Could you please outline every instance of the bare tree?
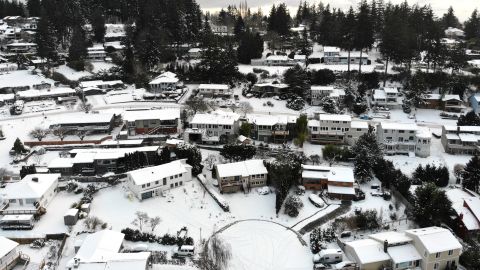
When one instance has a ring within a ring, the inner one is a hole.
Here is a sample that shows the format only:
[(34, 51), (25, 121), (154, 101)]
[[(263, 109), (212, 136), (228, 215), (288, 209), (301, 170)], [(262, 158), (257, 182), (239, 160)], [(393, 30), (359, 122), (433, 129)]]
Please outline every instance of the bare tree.
[(154, 232), (155, 228), (161, 223), (162, 219), (158, 216), (154, 217), (153, 217), (149, 219), (149, 224), (151, 228), (151, 231)]
[(38, 127), (34, 129), (29, 133), (30, 137), (37, 139), (38, 141), (42, 141), (49, 133), (49, 130), (47, 129), (45, 129)]
[(36, 165), (40, 165), (42, 158), (42, 156), (40, 154), (36, 153), (31, 156), (33, 163), (34, 164)]
[(69, 130), (62, 126), (58, 125), (54, 127), (53, 128), (52, 130), (54, 135), (60, 138), (61, 141), (63, 141), (67, 134)]
[(206, 159), (205, 161), (205, 165), (206, 164), (208, 169), (213, 169), (213, 167), (218, 161), (217, 156), (213, 154), (209, 154)]
[(188, 109), (191, 110), (195, 114), (198, 112), (203, 112), (208, 110), (208, 106), (206, 102), (203, 100), (199, 98), (191, 98), (187, 100), (185, 104), (186, 104)]
[(220, 238), (216, 234), (204, 245), (204, 250), (200, 253), (199, 264), (200, 269), (205, 270), (223, 270), (228, 268), (228, 263), (232, 256), (231, 247)]
[(84, 139), (89, 133), (87, 130), (77, 130), (75, 133), (80, 139), (82, 142)]
[(79, 106), (80, 109), (86, 113), (89, 113), (92, 109), (92, 105), (88, 103), (84, 102), (81, 102)]
[(240, 102), (238, 106), (238, 110), (240, 110), (242, 112), (243, 116), (246, 116), (246, 114), (251, 113), (253, 110), (253, 108), (249, 102), (243, 101), (244, 102)]
[(103, 221), (97, 217), (95, 216), (90, 216), (86, 218), (84, 222), (87, 229), (92, 230), (92, 231), (96, 230), (97, 226), (104, 223), (103, 222)]
[(148, 223), (150, 219), (147, 213), (146, 212), (138, 211), (135, 214), (136, 217), (132, 223), (134, 225), (138, 227), (140, 231), (143, 231), (143, 227)]
[(6, 178), (12, 175), (12, 172), (5, 168), (0, 168), (0, 183), (1, 183), (6, 180), (7, 180)]
[(313, 165), (317, 165), (320, 164), (320, 156), (317, 154), (313, 154), (315, 155), (312, 155), (309, 157), (313, 164)]

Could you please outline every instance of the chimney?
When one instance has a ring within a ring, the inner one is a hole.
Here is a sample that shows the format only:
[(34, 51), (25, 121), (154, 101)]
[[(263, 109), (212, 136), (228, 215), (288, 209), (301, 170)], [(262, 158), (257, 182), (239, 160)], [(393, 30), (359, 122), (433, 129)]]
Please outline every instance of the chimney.
[(34, 182), (38, 182), (39, 181), (38, 177), (32, 177), (32, 181)]
[(384, 248), (383, 248), (385, 253), (387, 253), (388, 246), (388, 242), (386, 239), (384, 242)]

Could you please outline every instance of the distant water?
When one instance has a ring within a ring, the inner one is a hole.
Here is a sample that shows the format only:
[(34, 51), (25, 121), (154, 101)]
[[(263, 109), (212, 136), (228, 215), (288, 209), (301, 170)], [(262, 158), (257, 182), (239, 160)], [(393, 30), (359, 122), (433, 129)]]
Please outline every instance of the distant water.
[[(448, 0), (407, 0), (410, 5), (417, 3), (420, 5), (431, 5), (436, 15), (440, 17), (446, 12), (449, 6), (453, 6), (456, 15), (462, 22), (468, 18), (475, 8), (480, 9), (480, 0), (454, 0), (456, 1)], [(268, 14), (272, 4), (276, 4), (284, 2), (290, 8), (292, 16), (294, 15), (299, 4), (300, 0), (286, 0), (282, 1), (274, 0), (247, 0), (247, 2), (252, 11), (256, 10), (260, 6), (264, 14)], [(244, 2), (244, 0), (196, 0), (204, 10), (215, 11), (226, 7), (230, 4), (235, 4), (238, 6), (240, 2)], [(325, 5), (329, 3), (331, 7), (340, 8), (345, 10), (352, 6), (357, 6), (360, 1), (358, 0), (326, 0), (322, 1)], [(404, 0), (391, 0), (392, 3), (400, 3)], [(321, 1), (317, 0), (314, 3), (318, 3)], [(369, 2), (372, 0), (366, 0)], [(311, 3), (314, 1), (308, 1)]]

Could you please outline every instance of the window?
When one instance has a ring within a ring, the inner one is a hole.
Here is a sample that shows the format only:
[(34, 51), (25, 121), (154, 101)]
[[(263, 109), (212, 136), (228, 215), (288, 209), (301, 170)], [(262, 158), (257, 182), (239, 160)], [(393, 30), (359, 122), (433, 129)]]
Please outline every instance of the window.
[(178, 175), (175, 175), (175, 178), (178, 178)]
[(163, 185), (167, 185), (166, 184), (167, 179), (165, 178), (163, 178)]
[(433, 270), (434, 269), (439, 269), (439, 263), (435, 263), (434, 266)]
[(182, 177), (182, 174), (179, 174), (179, 177)]
[(159, 183), (159, 181), (155, 181), (155, 185), (158, 185)]
[(404, 133), (406, 131), (402, 130), (399, 130), (399, 133)]
[(171, 181), (173, 178), (173, 176), (170, 176)]
[(441, 253), (439, 252), (436, 253), (436, 258), (439, 258)]
[(142, 188), (145, 188), (146, 187), (144, 183), (142, 186)]
[(150, 187), (150, 183), (147, 183), (147, 187)]
[(180, 180), (179, 185), (183, 185), (183, 182), (181, 181)]
[(427, 251), (425, 249), (424, 253), (424, 257), (427, 257)]
[(170, 185), (170, 188), (173, 188), (174, 186), (172, 182)]
[(450, 256), (453, 254), (453, 250), (449, 250), (448, 253), (449, 257)]

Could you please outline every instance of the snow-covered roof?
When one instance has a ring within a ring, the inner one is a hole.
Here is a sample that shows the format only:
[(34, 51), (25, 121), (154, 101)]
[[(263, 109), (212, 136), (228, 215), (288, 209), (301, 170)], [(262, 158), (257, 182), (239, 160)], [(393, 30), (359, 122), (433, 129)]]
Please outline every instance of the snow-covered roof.
[(472, 197), (470, 198), (465, 198), (464, 200), (465, 204), (470, 210), (476, 218), (478, 222), (479, 220), (480, 222), (480, 199), (477, 197)]
[(372, 239), (361, 239), (363, 240), (358, 240), (346, 243), (346, 245), (351, 247), (355, 253), (359, 261), (359, 263), (364, 264), (379, 262), (390, 261), (390, 256), (384, 252), (383, 247), (383, 243), (380, 243)]
[(63, 95), (72, 95), (76, 93), (75, 89), (64, 87), (60, 87), (58, 88), (53, 88), (49, 90), (39, 90), (33, 89), (22, 91), (17, 92), (17, 95), (22, 98), (44, 97)]
[(375, 89), (374, 92), (373, 96), (374, 100), (385, 99), (386, 99), (386, 95), (387, 96), (385, 91), (381, 89)]
[[(369, 57), (368, 54), (369, 53), (363, 52), (362, 53), (359, 51), (351, 51), (350, 54), (350, 58), (360, 58), (360, 54), (362, 58), (363, 59), (367, 59)], [(339, 53), (340, 57), (344, 57), (347, 58), (348, 56), (348, 52), (344, 51), (343, 51)]]
[(432, 136), (430, 131), (426, 128), (420, 128), (420, 126), (416, 133), (416, 137), (418, 138), (427, 139), (432, 137), (430, 136)]
[(353, 195), (355, 195), (355, 191), (354, 187), (346, 187), (342, 186), (328, 185), (328, 193), (335, 194)]
[(288, 57), (284, 55), (271, 55), (266, 58), (269, 61), (288, 61)]
[(341, 89), (335, 89), (328, 95), (331, 97), (336, 97), (345, 96), (345, 90)]
[(195, 114), (190, 124), (204, 124), (225, 125), (232, 125), (238, 120), (240, 116), (238, 114), (231, 112), (215, 111), (215, 112), (207, 114)]
[(307, 126), (310, 127), (318, 127), (320, 126), (320, 122), (319, 120), (311, 119), (313, 120), (308, 120)]
[(170, 109), (148, 110), (130, 111), (126, 111), (122, 113), (122, 116), (125, 121), (132, 122), (139, 120), (149, 120), (153, 119), (157, 120), (172, 120), (179, 119), (180, 117), (180, 109), (176, 108), (175, 108)]
[(457, 131), (457, 130), (461, 132), (480, 132), (480, 126), (453, 126), (445, 125), (444, 128), (448, 131)]
[(4, 198), (11, 199), (25, 199), (29, 198), (34, 199), (38, 199), (42, 197), (51, 187), (57, 183), (59, 178), (60, 178), (60, 174), (31, 174), (26, 176), (20, 181), (8, 184), (4, 189), (0, 189), (1, 194)]
[(19, 245), (18, 243), (7, 238), (3, 236), (0, 236), (0, 259), (7, 255), (9, 253), (13, 250)]
[(67, 210), (64, 216), (76, 216), (78, 214), (79, 210), (75, 208), (71, 208)]
[(200, 48), (192, 48), (190, 49), (189, 49), (188, 53), (198, 53), (202, 52), (202, 49)]
[(203, 90), (206, 89), (211, 90), (209, 89), (218, 90), (228, 90), (229, 88), (229, 86), (225, 84), (200, 84), (198, 87), (199, 90)]
[(126, 140), (106, 140), (101, 142), (100, 145), (104, 146), (117, 145), (136, 145), (140, 146), (143, 142), (145, 140), (141, 139), (128, 139)]
[(427, 249), (430, 254), (451, 250), (457, 249), (461, 249), (462, 246), (453, 234), (448, 230), (444, 228), (438, 227), (428, 227), (424, 228), (409, 230), (406, 231), (407, 235), (416, 236), (422, 242), (423, 246)]
[(48, 168), (54, 169), (57, 168), (71, 168), (73, 165), (74, 158), (55, 158), (48, 164)]
[(340, 52), (340, 48), (338, 47), (328, 46), (324, 46), (323, 49), (323, 51), (327, 53), (328, 52)]
[(79, 261), (84, 263), (91, 262), (103, 262), (107, 260), (107, 258), (118, 253), (121, 247), (124, 238), (124, 234), (122, 233), (110, 230), (103, 230), (89, 235), (85, 238), (80, 248), (74, 258), (81, 260)]
[(305, 60), (306, 59), (306, 55), (294, 55), (294, 60)]
[(320, 114), (319, 116), (319, 120), (322, 121), (346, 121), (351, 122), (351, 120), (352, 120), (350, 115), (342, 114)]
[(321, 179), (327, 179), (332, 182), (339, 182), (354, 183), (355, 179), (354, 178), (353, 169), (346, 167), (329, 167), (325, 166), (307, 165), (302, 165), (303, 170), (302, 173), (302, 178)]
[(404, 245), (394, 246), (392, 247), (388, 247), (387, 252), (390, 256), (393, 262), (396, 263), (410, 262), (411, 261), (421, 260), (422, 258), (418, 252), (413, 244), (408, 244)]
[(466, 133), (460, 133), (458, 136), (462, 142), (478, 142), (480, 138), (480, 136), (474, 134)]
[(368, 122), (366, 121), (352, 121), (351, 124), (351, 128), (354, 129), (368, 129)]
[(52, 125), (56, 125), (77, 124), (95, 124), (99, 123), (104, 124), (109, 124), (111, 121), (114, 115), (113, 113), (92, 113), (77, 112), (56, 116), (52, 121)]
[(444, 98), (443, 96), (442, 101), (448, 101), (452, 100), (463, 101), (459, 98), (461, 97), (458, 95), (446, 94), (448, 95), (444, 95)]
[(38, 75), (33, 75), (30, 71), (26, 70), (19, 70), (15, 71), (12, 71), (6, 74), (0, 75), (0, 88), (11, 87), (22, 87), (27, 86), (31, 87), (34, 85), (38, 85), (46, 83), (53, 85), (54, 81), (41, 75), (37, 74)]
[(369, 236), (370, 238), (382, 243), (386, 240), (386, 242), (387, 240), (389, 245), (397, 245), (403, 243), (408, 243), (412, 241), (412, 239), (403, 233), (398, 232), (394, 231), (387, 231), (385, 232), (384, 232), (373, 234)]
[(397, 88), (393, 87), (385, 87), (382, 89), (386, 92), (384, 93), (391, 94), (398, 94), (398, 92), (399, 92)]
[(233, 163), (221, 164), (216, 165), (218, 174), (218, 177), (222, 178), (223, 177), (242, 176), (246, 176), (262, 174), (268, 174), (266, 167), (264, 165), (263, 160), (248, 160), (246, 161), (237, 162)]
[(169, 139), (167, 139), (165, 143), (168, 145), (178, 145), (184, 143), (184, 140), (177, 139), (173, 138)]
[(418, 127), (416, 124), (404, 123), (397, 123), (385, 122), (381, 122), (380, 125), (381, 126), (383, 130), (404, 130), (415, 131), (419, 128)]
[(311, 91), (328, 91), (332, 92), (334, 90), (334, 86), (324, 86), (312, 85), (311, 87)]
[(428, 94), (426, 95), (425, 95), (424, 99), (427, 100), (440, 100), (441, 98), (441, 94)]
[[(120, 148), (104, 148), (82, 149), (74, 149), (69, 152), (72, 154), (76, 154), (72, 161), (74, 164), (83, 163), (90, 163), (95, 160), (110, 159), (116, 159), (124, 156), (128, 153), (141, 152), (153, 152), (158, 151), (159, 146), (144, 146), (142, 147)], [(65, 159), (70, 159), (69, 157)]]
[(295, 123), (297, 119), (298, 118), (294, 116), (282, 115), (266, 115), (252, 114), (248, 114), (246, 117), (249, 123), (256, 124), (254, 125), (261, 126), (268, 126), (281, 125), (285, 125), (288, 123)]
[(108, 86), (112, 86), (120, 84), (123, 84), (123, 81), (119, 80), (108, 81), (98, 80), (93, 80), (91, 81), (83, 81), (79, 83), (79, 86), (82, 88), (97, 87), (106, 85)]
[(275, 83), (269, 82), (267, 83), (258, 83), (253, 86), (258, 87), (270, 87), (283, 89), (284, 88), (288, 88), (288, 84), (279, 83)]
[(176, 160), (171, 162), (164, 164), (152, 167), (148, 167), (132, 171), (131, 170), (128, 174), (135, 184), (136, 185), (141, 185), (152, 182), (157, 181), (164, 178), (179, 174), (187, 173), (187, 167), (191, 167), (190, 165), (186, 164), (185, 160)]

